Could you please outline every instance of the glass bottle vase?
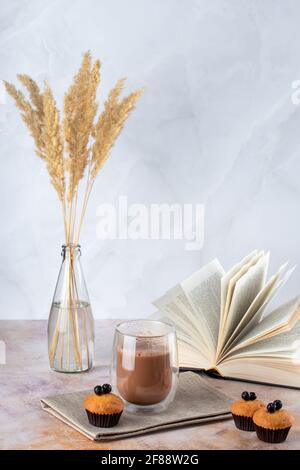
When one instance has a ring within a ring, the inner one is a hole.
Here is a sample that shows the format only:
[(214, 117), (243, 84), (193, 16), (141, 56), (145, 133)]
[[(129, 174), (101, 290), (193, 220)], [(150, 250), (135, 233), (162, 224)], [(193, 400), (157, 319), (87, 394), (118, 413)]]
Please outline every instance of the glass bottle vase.
[(55, 371), (72, 373), (86, 371), (92, 367), (94, 355), (94, 322), (87, 290), (80, 262), (81, 251), (79, 245), (70, 245), (62, 245), (62, 262), (56, 286), (48, 322), (48, 351), (50, 366)]

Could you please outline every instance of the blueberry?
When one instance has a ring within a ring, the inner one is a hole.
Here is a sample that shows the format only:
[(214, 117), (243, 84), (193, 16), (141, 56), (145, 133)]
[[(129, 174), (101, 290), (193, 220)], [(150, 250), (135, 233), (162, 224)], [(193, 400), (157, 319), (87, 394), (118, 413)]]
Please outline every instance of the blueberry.
[(275, 408), (275, 410), (280, 410), (282, 408), (282, 404), (281, 400), (275, 400), (273, 403), (273, 404)]
[(249, 400), (252, 400), (250, 401), (256, 400), (257, 396), (256, 396), (255, 392), (250, 392), (249, 395)]
[(245, 392), (242, 392), (241, 396), (243, 400), (248, 401), (249, 401), (249, 393), (247, 391), (243, 391)]
[(97, 395), (102, 395), (103, 393), (103, 389), (101, 385), (96, 385), (94, 388), (94, 393)]
[(107, 394), (111, 392), (112, 390), (112, 388), (110, 384), (105, 383), (105, 384), (102, 385), (102, 392), (105, 394)]
[(276, 410), (275, 406), (273, 402), (272, 402), (268, 404), (267, 407), (267, 411), (270, 413), (274, 413)]

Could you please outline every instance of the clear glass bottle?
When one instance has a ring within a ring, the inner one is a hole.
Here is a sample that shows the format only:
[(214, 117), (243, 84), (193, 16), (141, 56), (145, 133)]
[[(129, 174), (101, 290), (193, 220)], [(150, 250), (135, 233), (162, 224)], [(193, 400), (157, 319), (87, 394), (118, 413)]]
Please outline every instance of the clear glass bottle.
[(48, 322), (48, 350), (50, 366), (52, 369), (61, 372), (80, 372), (88, 370), (92, 367), (94, 354), (94, 322), (87, 290), (80, 262), (81, 251), (80, 250), (80, 245), (70, 245), (62, 245), (62, 262), (52, 304)]

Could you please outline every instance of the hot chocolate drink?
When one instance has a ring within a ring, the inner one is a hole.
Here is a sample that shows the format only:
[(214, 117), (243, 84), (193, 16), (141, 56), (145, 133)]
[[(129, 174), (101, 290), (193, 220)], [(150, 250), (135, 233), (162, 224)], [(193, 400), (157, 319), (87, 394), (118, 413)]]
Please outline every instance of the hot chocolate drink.
[(164, 400), (168, 395), (171, 389), (172, 383), (172, 372), (170, 356), (169, 352), (162, 348), (157, 350), (144, 348), (142, 344), (136, 349), (132, 350), (118, 349), (117, 354), (117, 386), (120, 394), (126, 401), (134, 404), (144, 406), (157, 404)]

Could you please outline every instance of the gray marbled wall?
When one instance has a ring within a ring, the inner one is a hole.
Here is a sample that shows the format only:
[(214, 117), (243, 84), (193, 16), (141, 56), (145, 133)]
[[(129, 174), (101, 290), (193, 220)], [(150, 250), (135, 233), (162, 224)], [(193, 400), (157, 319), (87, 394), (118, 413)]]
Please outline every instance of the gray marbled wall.
[[(89, 49), (103, 61), (101, 99), (119, 77), (128, 76), (128, 90), (144, 85), (146, 90), (95, 186), (82, 235), (83, 263), (95, 315), (99, 318), (144, 316), (152, 311), (150, 301), (216, 255), (226, 268), (255, 247), (270, 249), (272, 256), (271, 271), (288, 258), (293, 264), (299, 262), (300, 156), (300, 106), (292, 101), (292, 83), (300, 78), (300, 2), (295, 0), (114, 0), (1, 0), (0, 27), (0, 50), (1, 78), (13, 81), (18, 72), (29, 73), (41, 82), (47, 77), (59, 102), (80, 62), (82, 52)], [(60, 264), (60, 246), (63, 234), (59, 208), (44, 167), (34, 154), (32, 142), (10, 99), (0, 105), (0, 188), (1, 210), (0, 257), (0, 318), (46, 318)], [(205, 243), (201, 251), (186, 251), (184, 241), (122, 240), (100, 241), (96, 236), (97, 208), (102, 201), (117, 204), (119, 195), (127, 195), (129, 203), (205, 203)], [(284, 297), (296, 294), (300, 286), (299, 267), (286, 289)]]

